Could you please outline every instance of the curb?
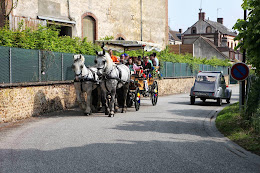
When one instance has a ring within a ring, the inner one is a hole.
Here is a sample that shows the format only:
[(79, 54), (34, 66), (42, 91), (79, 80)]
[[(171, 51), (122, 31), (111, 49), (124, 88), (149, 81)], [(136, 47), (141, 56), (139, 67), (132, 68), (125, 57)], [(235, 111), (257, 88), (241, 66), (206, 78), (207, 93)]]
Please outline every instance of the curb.
[(203, 125), (205, 130), (210, 137), (211, 139), (216, 140), (223, 143), (226, 149), (239, 157), (240, 157), (256, 164), (260, 166), (260, 156), (257, 155), (251, 152), (246, 150), (228, 138), (223, 135), (217, 128), (215, 123), (216, 117), (217, 117), (219, 112), (225, 108), (226, 107), (221, 107), (215, 110), (212, 110), (204, 120)]

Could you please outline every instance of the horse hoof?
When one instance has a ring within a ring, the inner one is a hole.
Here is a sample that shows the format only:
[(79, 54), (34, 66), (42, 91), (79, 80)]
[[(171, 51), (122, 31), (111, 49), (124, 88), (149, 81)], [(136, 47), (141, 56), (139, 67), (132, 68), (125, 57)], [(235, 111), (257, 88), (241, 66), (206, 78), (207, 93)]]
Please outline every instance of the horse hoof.
[(83, 113), (87, 116), (89, 116), (91, 114), (89, 113)]
[(109, 115), (109, 117), (114, 117), (114, 112), (112, 110)]

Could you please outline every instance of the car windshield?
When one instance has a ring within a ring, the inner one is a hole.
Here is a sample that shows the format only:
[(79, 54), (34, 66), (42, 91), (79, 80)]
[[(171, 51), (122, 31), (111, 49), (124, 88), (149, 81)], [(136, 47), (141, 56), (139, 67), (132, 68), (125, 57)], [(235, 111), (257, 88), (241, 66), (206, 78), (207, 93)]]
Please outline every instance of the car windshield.
[(208, 76), (202, 75), (204, 76), (199, 76), (197, 77), (197, 81), (202, 82), (208, 82), (212, 83), (216, 81), (216, 76)]

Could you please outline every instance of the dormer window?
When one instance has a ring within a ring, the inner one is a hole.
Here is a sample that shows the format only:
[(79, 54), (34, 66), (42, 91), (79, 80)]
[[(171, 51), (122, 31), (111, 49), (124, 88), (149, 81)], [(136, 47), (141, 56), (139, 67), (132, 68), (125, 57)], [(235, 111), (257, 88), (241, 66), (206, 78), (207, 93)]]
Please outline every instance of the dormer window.
[(196, 27), (192, 27), (191, 32), (191, 34), (196, 34), (197, 32), (196, 31)]
[(206, 33), (212, 33), (212, 28), (209, 26), (207, 26), (206, 29)]

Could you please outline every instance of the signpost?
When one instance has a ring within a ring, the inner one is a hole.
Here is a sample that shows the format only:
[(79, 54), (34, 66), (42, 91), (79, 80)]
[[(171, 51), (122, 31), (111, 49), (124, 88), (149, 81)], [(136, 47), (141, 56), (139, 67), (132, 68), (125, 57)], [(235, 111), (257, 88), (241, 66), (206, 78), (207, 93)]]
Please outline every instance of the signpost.
[(248, 77), (249, 73), (249, 69), (247, 65), (243, 62), (239, 62), (239, 63), (234, 64), (231, 69), (231, 75), (235, 80), (240, 81), (239, 94), (240, 110), (242, 110), (242, 106), (244, 106), (245, 94), (245, 85), (244, 87), (245, 83), (244, 80)]
[(244, 63), (241, 62), (234, 64), (231, 69), (231, 75), (235, 80), (239, 81), (243, 81), (248, 77), (249, 73), (249, 70), (248, 66)]

